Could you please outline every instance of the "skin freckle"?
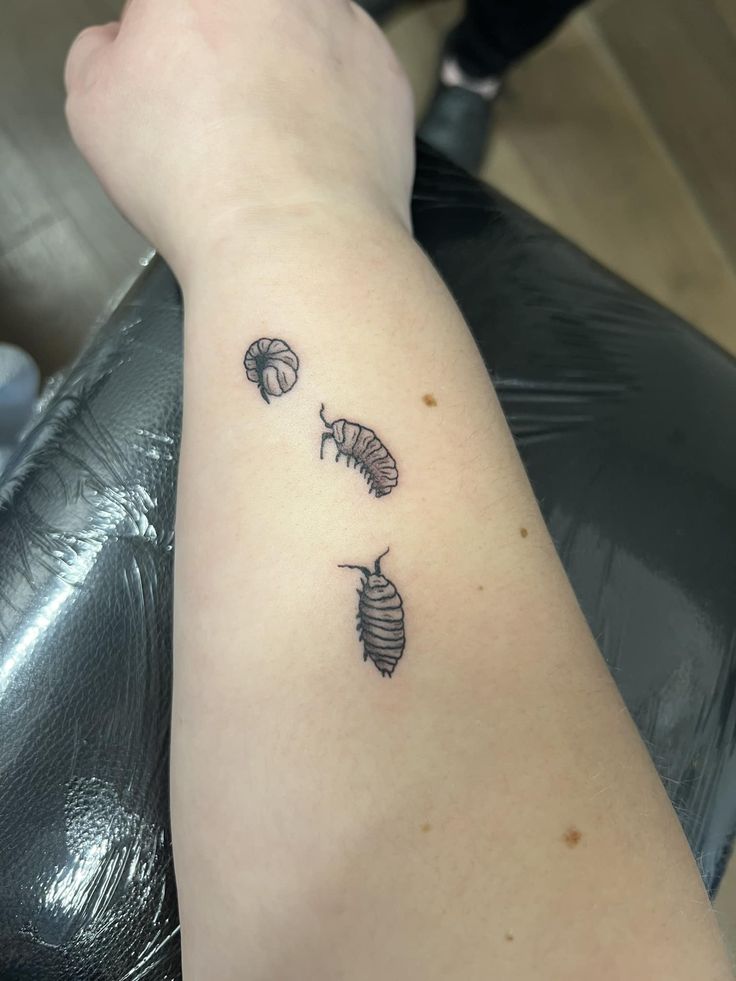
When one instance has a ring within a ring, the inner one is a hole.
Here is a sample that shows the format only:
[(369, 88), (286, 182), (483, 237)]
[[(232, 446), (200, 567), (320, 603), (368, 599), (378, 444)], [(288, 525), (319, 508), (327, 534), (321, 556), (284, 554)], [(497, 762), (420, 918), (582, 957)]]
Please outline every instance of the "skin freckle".
[(482, 585), (478, 585), (477, 589), (478, 591), (482, 591), (484, 590), (484, 586)]
[(422, 400), (427, 407), (433, 407), (437, 406), (437, 401), (434, 395), (428, 393), (423, 396)]
[(563, 841), (568, 847), (573, 848), (577, 846), (582, 838), (582, 834), (578, 829), (573, 826), (570, 826), (563, 836)]
[(421, 829), (422, 833), (426, 833), (430, 832), (432, 827), (430, 823), (426, 822), (427, 823), (422, 824)]
[(520, 534), (522, 538), (526, 538), (528, 535), (528, 531), (525, 527), (521, 527), (523, 528), (520, 528)]
[(506, 931), (505, 936), (506, 941), (510, 942), (514, 940), (514, 936), (511, 932), (507, 932)]

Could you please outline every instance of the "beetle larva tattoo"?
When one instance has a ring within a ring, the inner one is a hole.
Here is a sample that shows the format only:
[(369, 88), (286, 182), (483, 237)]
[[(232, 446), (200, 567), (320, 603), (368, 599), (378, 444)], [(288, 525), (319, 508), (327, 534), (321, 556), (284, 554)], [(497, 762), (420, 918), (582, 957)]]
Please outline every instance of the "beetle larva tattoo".
[(366, 478), (369, 488), (369, 493), (374, 493), (377, 498), (388, 495), (398, 482), (398, 472), (395, 460), (373, 430), (356, 423), (341, 419), (329, 423), (324, 414), (325, 408), (323, 403), (319, 414), (327, 429), (321, 436), (320, 459), (324, 458), (325, 443), (330, 439), (334, 440), (337, 450), (336, 463), (344, 454), (347, 467), (352, 459), (353, 465)]
[(270, 397), (279, 397), (292, 389), (297, 382), (299, 365), (298, 357), (283, 340), (278, 339), (260, 338), (249, 347), (244, 358), (244, 365), (247, 377), (251, 381), (257, 383), (262, 396), (266, 403), (270, 404)]
[(405, 634), (403, 601), (394, 584), (381, 571), (380, 562), (389, 551), (388, 547), (375, 561), (373, 572), (364, 566), (344, 564), (338, 567), (359, 570), (364, 578), (358, 591), (359, 599), (357, 622), (359, 638), (363, 645), (363, 661), (370, 659), (383, 677), (391, 677), (403, 653), (405, 645)]

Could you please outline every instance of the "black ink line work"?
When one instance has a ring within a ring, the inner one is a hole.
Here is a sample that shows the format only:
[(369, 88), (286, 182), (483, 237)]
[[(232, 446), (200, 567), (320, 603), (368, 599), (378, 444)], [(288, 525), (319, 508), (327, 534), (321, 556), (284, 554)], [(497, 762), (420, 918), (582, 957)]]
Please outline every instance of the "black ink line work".
[(251, 381), (257, 383), (262, 396), (266, 403), (270, 404), (270, 397), (279, 397), (292, 389), (297, 382), (299, 365), (298, 357), (283, 340), (278, 339), (260, 338), (249, 347), (244, 359), (247, 378)]
[(388, 495), (398, 482), (398, 472), (395, 460), (373, 430), (356, 423), (341, 419), (329, 423), (324, 414), (325, 408), (323, 403), (319, 415), (328, 430), (321, 436), (320, 459), (324, 458), (325, 443), (330, 439), (334, 440), (337, 450), (336, 463), (344, 454), (347, 467), (352, 459), (353, 465), (366, 478), (369, 488), (369, 493), (374, 493), (377, 498)]
[(359, 600), (357, 629), (364, 652), (364, 662), (369, 658), (384, 677), (391, 677), (404, 651), (405, 643), (404, 613), (402, 599), (395, 586), (381, 571), (380, 562), (389, 551), (388, 547), (375, 561), (374, 570), (358, 565), (340, 565), (339, 568), (357, 569), (365, 577), (358, 592)]

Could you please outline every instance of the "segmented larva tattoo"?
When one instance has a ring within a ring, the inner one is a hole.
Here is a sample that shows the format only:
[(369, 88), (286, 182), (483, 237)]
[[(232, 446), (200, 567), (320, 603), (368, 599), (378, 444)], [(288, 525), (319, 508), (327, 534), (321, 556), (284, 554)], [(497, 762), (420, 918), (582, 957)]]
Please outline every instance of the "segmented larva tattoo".
[(278, 339), (260, 338), (249, 347), (244, 358), (244, 364), (247, 378), (251, 381), (257, 383), (262, 396), (266, 403), (270, 404), (270, 397), (279, 397), (292, 389), (296, 383), (298, 377), (299, 361), (298, 357), (283, 340)]
[(324, 458), (325, 443), (330, 439), (334, 440), (337, 450), (336, 462), (344, 455), (348, 467), (352, 459), (353, 465), (366, 479), (370, 493), (374, 493), (377, 498), (388, 495), (398, 482), (398, 472), (395, 460), (373, 430), (356, 423), (341, 419), (329, 423), (324, 414), (325, 410), (324, 403), (320, 410), (320, 417), (328, 430), (321, 436), (320, 459)]
[(380, 562), (389, 551), (388, 547), (375, 561), (373, 573), (364, 566), (343, 564), (338, 567), (359, 570), (364, 578), (358, 591), (359, 599), (357, 622), (359, 638), (363, 645), (364, 661), (370, 659), (383, 677), (391, 677), (404, 652), (405, 644), (405, 633), (403, 601), (394, 584), (381, 571)]

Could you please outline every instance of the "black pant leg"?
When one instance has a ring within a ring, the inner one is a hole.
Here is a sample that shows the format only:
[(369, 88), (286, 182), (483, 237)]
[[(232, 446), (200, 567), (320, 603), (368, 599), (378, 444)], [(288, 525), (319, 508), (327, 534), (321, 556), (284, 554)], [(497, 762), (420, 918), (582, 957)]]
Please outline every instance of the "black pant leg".
[(452, 31), (448, 40), (448, 52), (457, 58), (463, 70), (476, 77), (499, 76), (512, 64), (549, 36), (561, 23), (570, 12), (582, 4), (585, 0), (466, 0), (466, 13), (464, 19)]

